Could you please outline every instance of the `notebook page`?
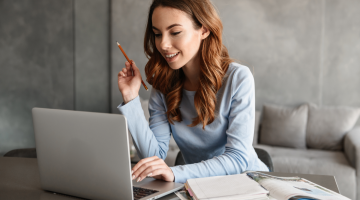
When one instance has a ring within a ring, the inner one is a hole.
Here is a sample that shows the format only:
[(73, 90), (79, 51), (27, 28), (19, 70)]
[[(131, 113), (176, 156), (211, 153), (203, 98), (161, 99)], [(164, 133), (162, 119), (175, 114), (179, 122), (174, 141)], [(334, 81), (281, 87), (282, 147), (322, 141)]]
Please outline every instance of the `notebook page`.
[(273, 179), (263, 179), (258, 182), (270, 191), (270, 195), (277, 199), (282, 200), (286, 200), (294, 196), (306, 196), (324, 200), (350, 200), (350, 199), (322, 187), (318, 187), (317, 185), (311, 185), (308, 183), (312, 183), (304, 179), (300, 179), (300, 181), (284, 181)]
[(197, 199), (203, 199), (219, 197), (223, 197), (237, 195), (237, 196), (241, 195), (245, 196), (255, 194), (266, 194), (269, 192), (263, 188), (255, 181), (250, 178), (245, 174), (235, 174), (237, 175), (219, 176), (202, 178), (192, 179), (188, 179), (188, 185), (192, 190)]

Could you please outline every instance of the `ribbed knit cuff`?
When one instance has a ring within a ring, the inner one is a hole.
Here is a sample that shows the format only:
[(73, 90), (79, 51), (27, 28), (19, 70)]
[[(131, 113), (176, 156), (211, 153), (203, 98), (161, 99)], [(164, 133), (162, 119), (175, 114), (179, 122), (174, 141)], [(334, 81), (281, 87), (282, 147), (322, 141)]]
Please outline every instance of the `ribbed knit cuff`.
[(140, 98), (138, 95), (137, 97), (130, 101), (126, 104), (125, 105), (123, 101), (118, 107), (117, 107), (121, 114), (125, 115), (125, 117), (127, 113), (133, 111), (134, 109), (134, 107), (140, 107), (141, 109), (141, 105)]
[(170, 167), (170, 168), (172, 171), (174, 175), (174, 178), (175, 176), (174, 182), (181, 183), (185, 183), (187, 180), (185, 176), (184, 178), (182, 171), (181, 166), (173, 166), (175, 167)]

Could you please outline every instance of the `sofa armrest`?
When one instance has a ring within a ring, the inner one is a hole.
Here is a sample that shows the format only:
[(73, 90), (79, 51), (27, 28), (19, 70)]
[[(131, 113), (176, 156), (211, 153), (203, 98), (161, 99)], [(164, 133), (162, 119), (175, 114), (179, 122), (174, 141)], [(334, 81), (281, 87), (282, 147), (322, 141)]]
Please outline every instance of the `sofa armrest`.
[(360, 172), (360, 126), (356, 126), (345, 135), (344, 142), (344, 152), (352, 166), (356, 169), (358, 175)]
[(344, 152), (352, 166), (355, 168), (356, 172), (356, 196), (358, 200), (360, 197), (360, 126), (356, 126), (358, 127), (355, 127), (345, 135), (344, 142)]

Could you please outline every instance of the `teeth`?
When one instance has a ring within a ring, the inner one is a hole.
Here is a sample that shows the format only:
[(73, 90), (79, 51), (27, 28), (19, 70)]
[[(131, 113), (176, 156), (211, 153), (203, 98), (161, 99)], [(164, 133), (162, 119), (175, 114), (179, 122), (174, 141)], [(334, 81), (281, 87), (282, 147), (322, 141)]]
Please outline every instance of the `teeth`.
[(179, 52), (174, 54), (168, 55), (166, 55), (167, 58), (171, 58), (177, 55)]

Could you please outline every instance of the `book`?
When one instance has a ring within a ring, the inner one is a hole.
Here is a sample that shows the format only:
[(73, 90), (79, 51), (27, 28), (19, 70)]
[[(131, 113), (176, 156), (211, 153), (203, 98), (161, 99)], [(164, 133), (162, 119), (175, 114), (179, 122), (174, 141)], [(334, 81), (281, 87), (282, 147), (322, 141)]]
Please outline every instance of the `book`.
[(192, 179), (188, 179), (185, 185), (186, 191), (190, 194), (188, 199), (201, 200), (236, 200), (258, 200), (262, 199), (279, 200), (306, 200), (310, 199), (329, 200), (348, 200), (350, 199), (333, 191), (303, 178), (297, 177), (279, 177), (259, 172), (248, 171), (242, 174), (201, 178)]

